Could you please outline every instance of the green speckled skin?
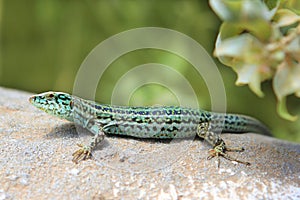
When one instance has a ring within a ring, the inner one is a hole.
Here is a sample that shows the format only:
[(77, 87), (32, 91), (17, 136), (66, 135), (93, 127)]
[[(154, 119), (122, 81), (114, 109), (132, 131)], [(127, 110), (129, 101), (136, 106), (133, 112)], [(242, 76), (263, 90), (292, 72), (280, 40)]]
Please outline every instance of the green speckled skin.
[[(66, 93), (58, 92), (48, 92), (30, 97), (30, 102), (38, 108), (52, 115), (69, 120), (87, 129), (95, 135), (92, 140), (91, 144), (87, 146), (82, 145), (86, 155), (89, 154), (94, 147), (103, 140), (104, 134), (125, 135), (141, 138), (180, 138), (193, 137), (197, 135), (203, 138), (215, 147), (220, 140), (218, 132), (233, 132), (237, 133), (250, 132), (255, 132), (270, 135), (269, 130), (257, 120), (248, 116), (233, 114), (214, 113), (199, 109), (184, 108), (175, 106), (153, 107), (137, 107), (115, 106), (99, 104), (92, 101), (86, 100), (80, 98)], [(200, 133), (198, 125), (209, 124), (205, 132)]]

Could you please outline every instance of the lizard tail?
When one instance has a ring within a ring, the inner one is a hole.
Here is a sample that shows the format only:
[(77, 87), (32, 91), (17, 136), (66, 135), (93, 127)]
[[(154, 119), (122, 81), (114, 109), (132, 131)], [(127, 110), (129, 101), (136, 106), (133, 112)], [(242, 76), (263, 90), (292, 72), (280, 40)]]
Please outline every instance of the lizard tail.
[[(271, 136), (272, 136), (272, 134), (269, 128), (261, 122), (258, 120), (252, 117), (243, 115), (234, 115), (235, 117), (234, 123), (237, 128), (237, 132), (251, 132), (260, 133), (264, 135)], [(229, 118), (231, 118), (232, 114), (228, 114), (225, 116), (225, 120)]]
[(236, 114), (222, 114), (218, 113), (216, 114), (211, 116), (211, 120), (213, 121), (217, 120), (218, 122), (222, 121), (224, 122), (222, 126), (220, 127), (214, 127), (222, 130), (222, 132), (229, 132), (240, 133), (251, 132), (260, 133), (264, 135), (271, 136), (272, 136), (272, 134), (268, 127), (258, 120), (252, 117)]

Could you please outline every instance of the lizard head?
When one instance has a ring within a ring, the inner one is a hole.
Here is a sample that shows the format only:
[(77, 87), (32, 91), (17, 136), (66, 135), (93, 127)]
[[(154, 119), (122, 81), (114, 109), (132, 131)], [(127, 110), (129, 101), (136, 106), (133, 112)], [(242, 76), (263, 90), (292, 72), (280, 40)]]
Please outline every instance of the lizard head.
[(72, 115), (73, 105), (72, 96), (69, 94), (61, 92), (55, 92), (49, 91), (51, 92), (47, 92), (31, 96), (28, 101), (36, 107), (44, 111), (49, 114), (62, 118), (72, 121)]

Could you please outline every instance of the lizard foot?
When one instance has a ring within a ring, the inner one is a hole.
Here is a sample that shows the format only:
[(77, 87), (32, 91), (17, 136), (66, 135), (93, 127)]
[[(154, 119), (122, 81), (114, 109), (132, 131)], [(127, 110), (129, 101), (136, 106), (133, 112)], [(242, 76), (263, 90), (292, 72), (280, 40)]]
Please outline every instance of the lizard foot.
[(218, 169), (220, 166), (220, 161), (219, 157), (223, 157), (228, 160), (233, 161), (249, 166), (252, 165), (248, 162), (242, 161), (232, 157), (226, 153), (224, 152), (229, 151), (233, 151), (240, 152), (244, 151), (244, 148), (230, 148), (226, 146), (224, 141), (220, 138), (219, 139), (217, 143), (213, 149), (209, 150), (209, 154), (211, 154), (206, 158), (209, 160), (213, 158), (214, 157), (218, 157)]
[(84, 160), (91, 158), (92, 158), (91, 149), (91, 147), (84, 145), (80, 144), (76, 144), (81, 148), (79, 149), (72, 154), (73, 158), (72, 161), (77, 164), (81, 161)]

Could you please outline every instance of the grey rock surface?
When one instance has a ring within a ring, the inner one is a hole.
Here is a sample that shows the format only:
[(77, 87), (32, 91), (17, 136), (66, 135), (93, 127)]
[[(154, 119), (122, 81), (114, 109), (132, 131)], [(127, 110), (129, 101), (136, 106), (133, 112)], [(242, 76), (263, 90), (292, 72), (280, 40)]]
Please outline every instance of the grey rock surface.
[(246, 150), (241, 153), (230, 152), (232, 156), (252, 163), (249, 167), (226, 160), (221, 158), (220, 168), (217, 168), (217, 159), (207, 160), (209, 145), (200, 139), (188, 140), (174, 140), (168, 141), (158, 140), (148, 140), (118, 137), (106, 137), (105, 142), (93, 153), (94, 159), (76, 164), (72, 163), (72, 154), (77, 148), (77, 143), (87, 143), (91, 137), (90, 133), (68, 122), (48, 115), (30, 105), (28, 99), (31, 94), (0, 87), (0, 199), (158, 199), (296, 199), (300, 199), (300, 144), (292, 143), (265, 136), (250, 133), (244, 134), (223, 134), (223, 138), (230, 146), (243, 146)]

